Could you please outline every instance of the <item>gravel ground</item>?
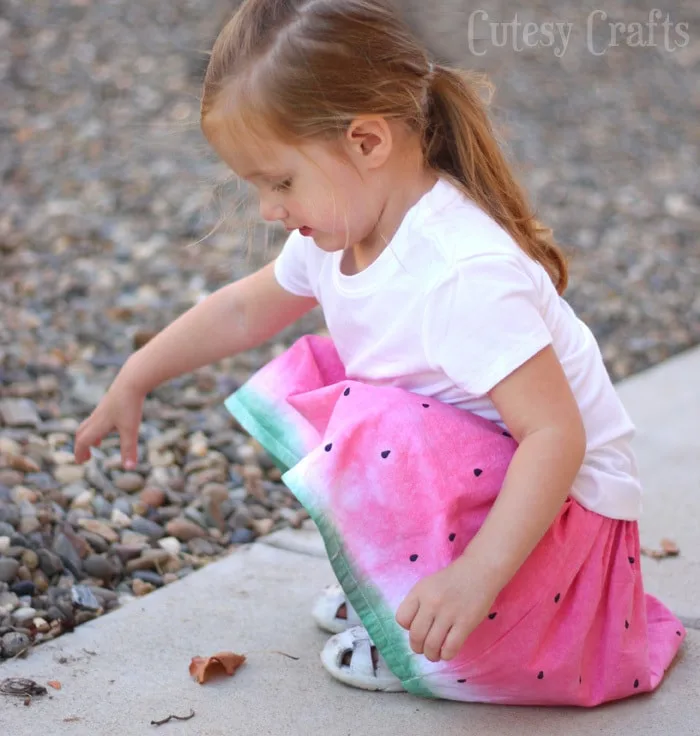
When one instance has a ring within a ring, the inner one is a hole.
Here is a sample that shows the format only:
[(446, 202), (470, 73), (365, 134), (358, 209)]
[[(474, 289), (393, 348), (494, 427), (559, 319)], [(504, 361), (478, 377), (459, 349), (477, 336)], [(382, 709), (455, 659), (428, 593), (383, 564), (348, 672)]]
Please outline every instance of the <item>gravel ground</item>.
[[(218, 0), (101, 0), (0, 0), (1, 174), (0, 229), (0, 658), (11, 658), (120, 604), (179, 578), (237, 546), (286, 525), (301, 525), (305, 516), (260, 448), (240, 431), (222, 408), (222, 400), (255, 370), (302, 332), (323, 327), (314, 313), (274, 343), (161, 387), (147, 402), (141, 436), (141, 463), (133, 473), (120, 471), (117, 440), (109, 439), (85, 468), (72, 463), (72, 433), (102, 395), (127, 355), (201, 297), (272, 258), (281, 234), (256, 226), (254, 211), (207, 150), (197, 127), (198, 91), (207, 49), (231, 4)], [(673, 22), (689, 21), (691, 43), (673, 52), (622, 44), (597, 57), (585, 48), (585, 10), (560, 3), (531, 4), (528, 20), (553, 18), (578, 24), (562, 58), (543, 48), (510, 53), (484, 40), (474, 48), (485, 55), (466, 59), (462, 35), (456, 37), (453, 6), (448, 1), (424, 32), (432, 48), (490, 72), (498, 88), (494, 111), (507, 130), (511, 154), (538, 209), (572, 256), (572, 282), (567, 297), (598, 337), (611, 375), (620, 380), (700, 341), (700, 147), (697, 31), (700, 11), (689, 3), (669, 9)], [(650, 6), (639, 4), (606, 9), (615, 19), (645, 20)], [(479, 5), (494, 17), (509, 21), (516, 12), (493, 0)], [(598, 50), (605, 45), (607, 30), (597, 29)]]

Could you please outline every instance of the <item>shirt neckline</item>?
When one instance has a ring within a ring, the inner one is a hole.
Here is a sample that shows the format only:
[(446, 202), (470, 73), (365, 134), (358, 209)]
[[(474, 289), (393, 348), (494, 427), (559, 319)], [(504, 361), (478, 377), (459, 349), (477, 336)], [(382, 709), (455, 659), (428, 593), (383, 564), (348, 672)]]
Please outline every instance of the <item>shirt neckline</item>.
[(439, 177), (437, 182), (408, 210), (391, 240), (374, 261), (360, 272), (350, 275), (344, 274), (340, 267), (344, 250), (332, 252), (332, 268), (333, 282), (337, 291), (346, 295), (363, 295), (372, 291), (382, 284), (402, 263), (403, 255), (410, 244), (410, 230), (433, 210), (436, 202), (440, 201), (452, 188), (450, 184)]

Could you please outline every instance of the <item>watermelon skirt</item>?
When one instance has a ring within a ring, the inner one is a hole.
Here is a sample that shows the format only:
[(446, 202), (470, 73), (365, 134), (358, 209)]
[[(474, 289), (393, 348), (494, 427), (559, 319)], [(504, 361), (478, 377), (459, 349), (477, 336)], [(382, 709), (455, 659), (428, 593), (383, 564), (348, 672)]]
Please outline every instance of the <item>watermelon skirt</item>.
[(661, 602), (644, 592), (640, 567), (640, 548), (637, 523), (602, 517), (568, 497), (548, 532), (495, 601), (490, 613), (473, 631), (454, 660), (434, 663), (410, 650), (409, 633), (395, 621), (396, 610), (414, 585), (422, 578), (443, 569), (459, 557), (482, 524), (499, 491), (517, 443), (500, 427), (465, 411), (398, 388), (373, 386), (348, 379), (331, 339), (307, 335), (257, 373), (225, 402), (235, 419), (263, 446), (283, 472), (283, 481), (301, 502), (319, 529), (337, 579), (385, 661), (407, 691), (420, 696), (464, 701), (512, 704), (592, 706), (656, 689), (686, 636), (682, 624)]

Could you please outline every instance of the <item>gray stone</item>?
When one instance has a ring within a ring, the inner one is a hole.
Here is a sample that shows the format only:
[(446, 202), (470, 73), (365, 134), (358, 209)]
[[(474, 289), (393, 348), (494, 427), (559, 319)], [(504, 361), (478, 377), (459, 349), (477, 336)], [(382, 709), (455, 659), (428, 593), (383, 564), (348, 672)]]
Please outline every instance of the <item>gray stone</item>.
[(111, 516), (113, 505), (103, 497), (98, 495), (92, 500), (92, 505), (96, 516), (107, 519)]
[(132, 503), (131, 499), (122, 496), (115, 499), (113, 503), (114, 507), (126, 515), (131, 517), (132, 509)]
[(35, 403), (27, 399), (2, 399), (0, 402), (0, 419), (9, 427), (37, 427), (41, 422)]
[(156, 523), (150, 520), (140, 516), (133, 517), (131, 526), (132, 530), (138, 533), (143, 534), (153, 541), (160, 539), (165, 535), (165, 531), (163, 527)]
[(78, 607), (93, 611), (98, 611), (101, 607), (99, 602), (90, 588), (84, 585), (74, 585), (71, 590), (71, 595), (73, 603)]
[(137, 492), (143, 488), (145, 482), (143, 477), (137, 473), (133, 472), (126, 472), (118, 476), (114, 482), (114, 484), (118, 489), (128, 493), (133, 493)]
[(138, 570), (133, 572), (132, 577), (143, 581), (144, 582), (149, 583), (157, 587), (160, 587), (164, 584), (162, 576), (154, 572), (147, 570)]
[(0, 558), (0, 581), (8, 583), (12, 582), (15, 578), (21, 564), (15, 559), (8, 557)]
[(114, 485), (106, 475), (102, 472), (93, 459), (88, 463), (85, 474), (85, 480), (102, 494), (112, 495), (116, 495), (116, 490)]
[(13, 611), (12, 616), (13, 621), (16, 625), (21, 626), (26, 625), (35, 617), (37, 613), (35, 609), (30, 607), (22, 607)]
[(87, 531), (82, 531), (77, 535), (85, 540), (95, 552), (99, 554), (106, 553), (109, 549), (109, 543), (102, 537), (98, 534)]
[[(53, 550), (59, 557), (65, 566), (75, 575), (79, 575), (82, 567), (82, 561), (77, 551), (67, 536), (63, 533), (59, 533), (57, 536), (53, 546)], [(47, 575), (49, 574), (44, 570)]]
[(254, 541), (255, 535), (253, 531), (247, 528), (237, 528), (232, 531), (230, 537), (230, 544), (246, 544)]
[(26, 634), (15, 632), (10, 632), (3, 635), (1, 641), (0, 651), (4, 657), (9, 658), (17, 656), (18, 654), (29, 647), (31, 643), (30, 639)]
[(20, 519), (20, 515), (18, 507), (11, 503), (3, 502), (5, 503), (0, 504), (0, 521), (15, 527), (19, 524)]
[(194, 538), (189, 541), (188, 544), (190, 551), (193, 555), (206, 557), (209, 556), (213, 556), (217, 554), (218, 550), (216, 546), (208, 540), (203, 538)]
[(62, 572), (64, 568), (62, 561), (58, 555), (46, 549), (38, 549), (39, 565), (41, 570), (50, 578)]
[(100, 555), (89, 555), (83, 562), (83, 568), (86, 573), (95, 578), (102, 580), (110, 580), (115, 574), (115, 568), (107, 558)]

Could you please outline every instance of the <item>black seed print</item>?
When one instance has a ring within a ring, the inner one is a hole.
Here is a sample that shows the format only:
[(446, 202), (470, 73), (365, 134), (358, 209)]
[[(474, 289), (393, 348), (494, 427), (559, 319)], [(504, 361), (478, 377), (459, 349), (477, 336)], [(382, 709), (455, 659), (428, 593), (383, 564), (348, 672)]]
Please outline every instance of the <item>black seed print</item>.
[(554, 602), (557, 603), (559, 602), (561, 596), (558, 592), (554, 598)]
[(482, 469), (476, 468), (473, 472), (476, 477), (479, 477), (482, 473), (483, 472)]
[(456, 534), (452, 533), (449, 536), (449, 541), (454, 541), (456, 537)]
[(625, 620), (625, 629), (628, 629), (630, 624), (628, 620)]
[(512, 436), (509, 432), (505, 431), (502, 432), (502, 433), (504, 437), (512, 438)]
[(583, 683), (582, 682), (582, 678), (580, 675), (579, 680), (579, 684)]
[(418, 559), (418, 555), (416, 554), (412, 554), (409, 559), (410, 559), (410, 561), (414, 562)]
[(430, 405), (427, 403), (423, 403), (422, 406), (424, 408), (429, 408)]
[(630, 564), (634, 564), (635, 560), (635, 558), (631, 556), (627, 558)]
[(389, 450), (386, 450), (381, 452), (381, 457), (385, 459), (389, 456), (390, 452)]
[(497, 614), (497, 612), (493, 612), (488, 615), (488, 617), (491, 621), (492, 620), (496, 618)]
[(537, 676), (538, 679), (542, 680), (544, 677), (544, 672), (542, 671), (540, 671)]
[(639, 680), (637, 679), (636, 678), (633, 685), (636, 690), (639, 686)]
[(343, 393), (345, 395), (343, 396), (348, 396), (350, 393), (350, 389), (349, 387), (345, 389)]
[(325, 448), (324, 448), (326, 452), (329, 452), (332, 448), (332, 443), (330, 443), (326, 445)]
[(458, 679), (457, 682), (460, 683), (465, 683), (466, 681), (466, 679)]
[(681, 635), (682, 637), (681, 631), (676, 631), (676, 635), (680, 637)]

